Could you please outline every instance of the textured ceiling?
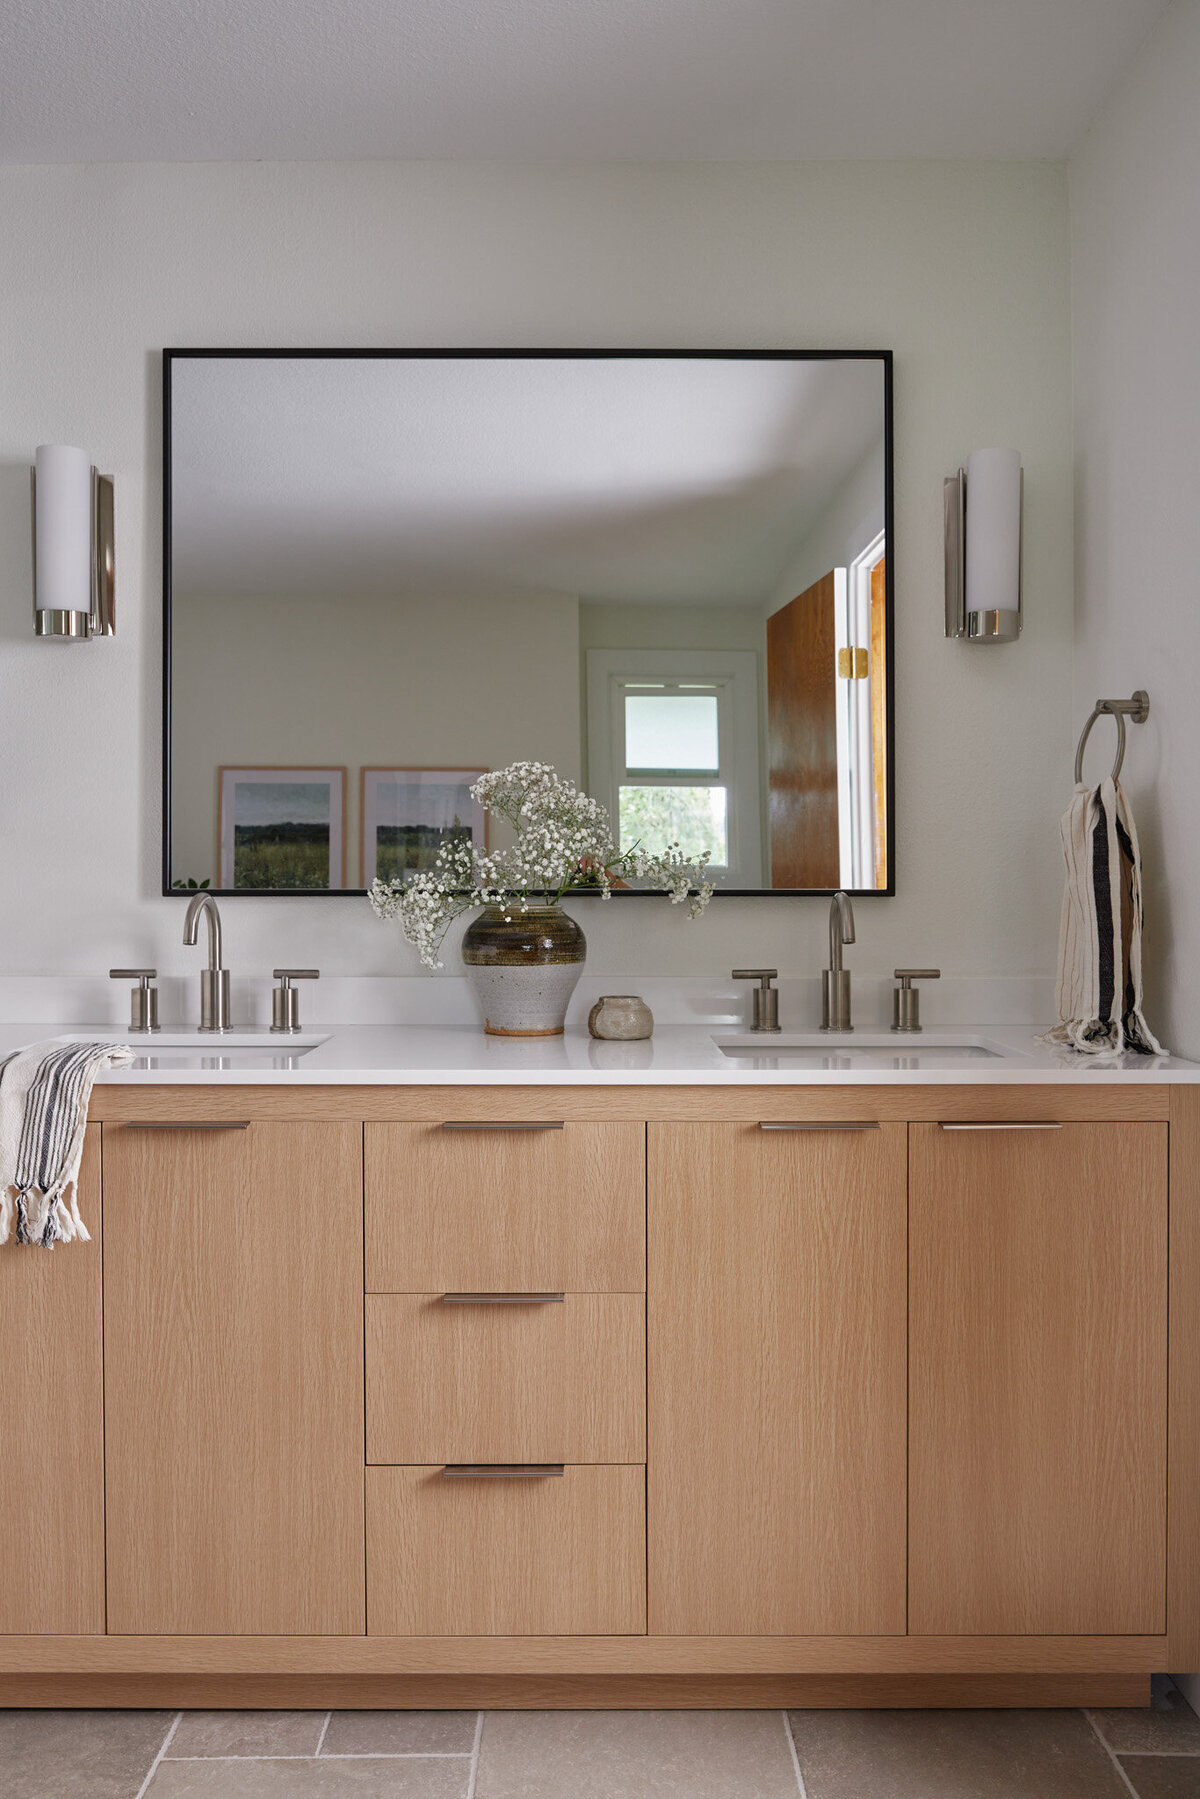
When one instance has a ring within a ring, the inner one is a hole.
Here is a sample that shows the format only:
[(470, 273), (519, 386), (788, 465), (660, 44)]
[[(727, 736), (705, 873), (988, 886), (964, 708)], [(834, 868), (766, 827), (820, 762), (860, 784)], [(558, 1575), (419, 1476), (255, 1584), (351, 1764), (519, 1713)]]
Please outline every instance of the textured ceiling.
[(879, 444), (883, 428), (883, 375), (878, 362), (615, 358), (177, 359), (172, 364), (172, 569), (175, 595), (256, 596), (555, 593), (626, 602), (763, 604), (772, 596), (803, 539), (849, 476)]
[(751, 159), (990, 156), (1059, 157), (1072, 147), (1166, 0), (5, 0), (0, 15), (0, 162), (400, 158)]

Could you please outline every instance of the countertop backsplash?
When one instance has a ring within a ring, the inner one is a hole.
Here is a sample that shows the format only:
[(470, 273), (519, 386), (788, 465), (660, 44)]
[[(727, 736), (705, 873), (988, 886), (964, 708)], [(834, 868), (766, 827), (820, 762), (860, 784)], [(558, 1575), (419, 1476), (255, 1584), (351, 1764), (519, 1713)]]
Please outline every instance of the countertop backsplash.
[[(403, 1025), (472, 1028), (480, 1021), (466, 978), (449, 973), (439, 977), (329, 977), (305, 984), (301, 999), (303, 1027), (323, 1030), (350, 1025)], [(649, 1003), (657, 1025), (707, 1025), (735, 1030), (749, 1025), (750, 997), (746, 983), (715, 977), (666, 979), (636, 974), (584, 974), (567, 1016), (567, 1032), (586, 1034), (587, 1011), (605, 993), (638, 993)], [(983, 1025), (1048, 1025), (1054, 1018), (1054, 983), (1051, 977), (944, 977), (923, 993), (923, 1023), (926, 1030)], [(105, 977), (0, 975), (0, 1022), (41, 1023), (60, 1029), (83, 1020), (113, 1030), (129, 1020), (128, 984)], [(251, 972), (235, 964), (233, 970), (232, 1027), (265, 1027), (271, 1024), (271, 970)], [(780, 1022), (784, 1031), (816, 1029), (821, 1015), (820, 973), (779, 979)], [(198, 969), (158, 978), (160, 1023), (167, 1029), (194, 1029), (199, 1019)], [(891, 1026), (893, 978), (854, 970), (854, 1017), (859, 1029), (881, 1029)]]

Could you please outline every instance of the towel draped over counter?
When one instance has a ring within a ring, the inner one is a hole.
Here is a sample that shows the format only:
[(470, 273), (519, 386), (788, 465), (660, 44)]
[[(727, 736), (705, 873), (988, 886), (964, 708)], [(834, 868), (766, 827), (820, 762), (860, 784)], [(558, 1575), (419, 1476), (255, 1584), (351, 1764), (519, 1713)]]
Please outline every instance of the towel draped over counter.
[(56, 1242), (90, 1238), (78, 1209), (77, 1185), (92, 1086), (99, 1071), (132, 1061), (134, 1052), (126, 1046), (101, 1042), (43, 1042), (18, 1051), (0, 1065), (0, 1245), (8, 1242), (15, 1226), (16, 1242), (50, 1247)]

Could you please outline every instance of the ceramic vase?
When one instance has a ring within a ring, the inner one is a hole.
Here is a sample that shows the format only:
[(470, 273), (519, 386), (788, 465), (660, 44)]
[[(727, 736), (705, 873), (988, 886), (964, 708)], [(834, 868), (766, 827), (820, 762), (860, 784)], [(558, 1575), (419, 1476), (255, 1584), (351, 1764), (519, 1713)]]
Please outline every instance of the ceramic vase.
[(485, 907), (469, 925), (462, 942), (462, 960), (483, 1012), (485, 1032), (492, 1035), (525, 1037), (562, 1035), (567, 1007), (582, 972), (586, 954), (586, 939), (579, 925), (557, 906), (522, 907), (517, 904)]

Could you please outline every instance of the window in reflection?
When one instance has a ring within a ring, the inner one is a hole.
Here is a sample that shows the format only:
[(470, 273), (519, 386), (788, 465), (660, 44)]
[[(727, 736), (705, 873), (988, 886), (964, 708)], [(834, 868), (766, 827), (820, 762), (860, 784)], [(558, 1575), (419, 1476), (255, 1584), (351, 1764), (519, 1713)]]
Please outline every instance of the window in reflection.
[(694, 859), (706, 854), (713, 869), (728, 867), (727, 812), (727, 790), (723, 785), (713, 784), (701, 786), (622, 785), (619, 790), (619, 834), (622, 850), (637, 845), (652, 853), (662, 853), (669, 845), (677, 844), (686, 858)]
[(625, 693), (625, 749), (627, 766), (643, 769), (691, 770), (716, 773), (720, 765), (718, 742), (718, 698), (715, 692), (700, 693), (681, 688), (650, 693)]

